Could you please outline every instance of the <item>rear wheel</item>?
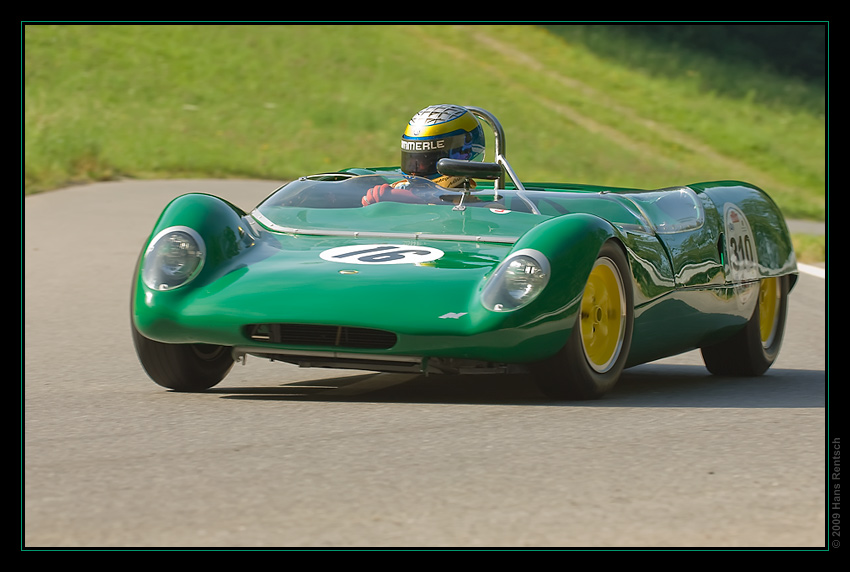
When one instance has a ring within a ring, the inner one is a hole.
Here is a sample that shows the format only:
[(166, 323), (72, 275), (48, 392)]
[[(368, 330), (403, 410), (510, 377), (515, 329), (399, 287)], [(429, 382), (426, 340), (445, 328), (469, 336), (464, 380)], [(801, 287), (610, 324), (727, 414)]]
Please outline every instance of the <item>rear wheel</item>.
[(533, 366), (532, 371), (541, 390), (547, 396), (558, 399), (592, 399), (600, 397), (613, 388), (620, 376), (626, 361), (631, 342), (633, 323), (633, 296), (629, 281), (628, 263), (624, 253), (617, 243), (609, 241), (602, 247), (587, 281), (582, 297), (579, 316), (566, 345), (558, 354)]
[(159, 342), (143, 337), (133, 325), (132, 330), (134, 344), (140, 362), (151, 379), (159, 385), (176, 391), (187, 392), (196, 392), (205, 390), (219, 383), (227, 374), (234, 363), (230, 347), (204, 344), (169, 344)]
[(770, 277), (762, 279), (759, 285), (758, 303), (750, 319), (742, 330), (723, 342), (701, 349), (704, 362), (709, 371), (716, 375), (739, 376), (755, 376), (763, 374), (774, 362), (778, 356), (784, 334), (787, 311), (787, 299), (789, 288), (788, 276)]

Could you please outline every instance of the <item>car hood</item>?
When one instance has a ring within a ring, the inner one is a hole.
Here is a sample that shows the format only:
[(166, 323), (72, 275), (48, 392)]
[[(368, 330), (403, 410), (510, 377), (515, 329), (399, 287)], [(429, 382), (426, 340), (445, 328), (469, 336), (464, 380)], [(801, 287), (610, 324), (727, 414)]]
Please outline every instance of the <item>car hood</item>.
[(500, 213), (481, 208), (453, 212), (450, 208), (388, 204), (348, 210), (291, 209), (290, 220), (305, 223), (301, 229), (284, 227), (280, 216), (274, 222), (257, 212), (246, 218), (256, 243), (210, 275), (190, 293), (182, 311), (195, 315), (225, 314), (244, 323), (282, 322), (373, 327), (414, 334), (452, 333), (462, 335), (474, 331), (490, 314), (478, 300), (488, 274), (508, 255), (516, 239), (543, 217), (520, 213)]

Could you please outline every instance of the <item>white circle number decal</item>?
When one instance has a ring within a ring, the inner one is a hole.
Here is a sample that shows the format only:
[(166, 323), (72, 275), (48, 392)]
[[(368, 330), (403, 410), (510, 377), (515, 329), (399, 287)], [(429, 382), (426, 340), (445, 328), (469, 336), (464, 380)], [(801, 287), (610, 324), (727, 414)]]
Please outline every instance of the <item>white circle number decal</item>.
[(724, 212), (726, 236), (726, 249), (729, 265), (729, 270), (728, 274), (731, 281), (738, 282), (755, 280), (759, 279), (758, 261), (753, 232), (748, 220), (743, 211), (733, 204), (727, 203), (724, 207)]
[(419, 264), (436, 260), (443, 256), (444, 252), (439, 249), (421, 246), (394, 245), (384, 244), (374, 244), (370, 245), (352, 245), (333, 248), (325, 251), (320, 254), (321, 259), (328, 261), (351, 264)]

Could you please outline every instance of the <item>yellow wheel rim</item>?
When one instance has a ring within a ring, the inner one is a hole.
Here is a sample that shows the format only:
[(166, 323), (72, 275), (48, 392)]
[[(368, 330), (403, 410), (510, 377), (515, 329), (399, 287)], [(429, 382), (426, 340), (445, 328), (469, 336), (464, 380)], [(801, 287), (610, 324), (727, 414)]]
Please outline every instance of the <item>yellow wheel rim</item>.
[(760, 284), (759, 293), (759, 319), (760, 335), (762, 344), (766, 349), (772, 345), (776, 332), (779, 314), (780, 292), (780, 284), (777, 278), (773, 277), (763, 279)]
[(626, 304), (623, 284), (620, 272), (609, 258), (599, 258), (592, 270), (583, 294), (581, 305), (580, 323), (582, 344), (589, 364), (596, 372), (603, 373), (612, 367), (620, 353), (625, 333)]

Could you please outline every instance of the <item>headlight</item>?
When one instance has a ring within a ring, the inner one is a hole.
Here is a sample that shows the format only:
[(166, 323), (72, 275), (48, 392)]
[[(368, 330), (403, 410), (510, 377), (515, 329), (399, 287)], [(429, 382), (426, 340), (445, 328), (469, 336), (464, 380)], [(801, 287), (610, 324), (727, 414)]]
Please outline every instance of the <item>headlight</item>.
[(499, 266), (483, 290), (481, 299), (484, 306), (493, 311), (510, 311), (515, 310), (529, 303), (538, 296), (548, 283), (550, 272), (549, 262), (543, 254), (535, 250), (523, 249), (513, 254)]
[(151, 289), (163, 291), (180, 287), (194, 278), (200, 271), (203, 265), (205, 256), (205, 246), (203, 240), (198, 233), (188, 227), (170, 227), (157, 234), (146, 249), (142, 271), (142, 278), (145, 285)]

